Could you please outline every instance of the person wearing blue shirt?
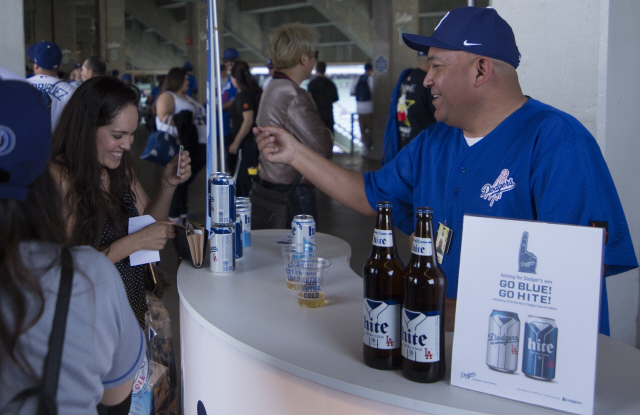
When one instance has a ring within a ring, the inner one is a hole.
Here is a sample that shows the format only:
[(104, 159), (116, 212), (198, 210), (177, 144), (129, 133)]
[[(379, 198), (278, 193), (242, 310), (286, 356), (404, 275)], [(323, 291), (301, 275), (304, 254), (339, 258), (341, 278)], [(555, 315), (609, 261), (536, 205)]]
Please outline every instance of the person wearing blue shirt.
[[(222, 96), (223, 118), (222, 116), (223, 124), (223, 132), (225, 141), (225, 147), (229, 146), (233, 140), (229, 110), (232, 106), (238, 89), (231, 83), (231, 76), (228, 76), (222, 88)], [(240, 59), (239, 52), (234, 48), (228, 48), (223, 53), (223, 61), (229, 75), (236, 60)]]
[(187, 71), (188, 82), (188, 86), (187, 95), (192, 98), (197, 98), (198, 88), (196, 79), (192, 72), (193, 71), (193, 67), (191, 63), (187, 61), (183, 64), (183, 69)]
[[(434, 223), (442, 223), (454, 231), (450, 249), (443, 257), (442, 267), (447, 277), (446, 323), (453, 323), (457, 290), (463, 215), (468, 214), (603, 227), (607, 235), (604, 252), (605, 277), (626, 271), (638, 266), (626, 219), (610, 173), (595, 139), (574, 117), (522, 94), (516, 70), (521, 59), (511, 27), (491, 8), (462, 7), (447, 13), (431, 37), (409, 34), (403, 34), (404, 42), (413, 49), (427, 52), (431, 66), (424, 80), (424, 88), (431, 88), (437, 123), (422, 132), (378, 171), (363, 174), (340, 167), (309, 150), (286, 131), (273, 127), (255, 128), (258, 145), (264, 159), (291, 165), (323, 191), (342, 204), (364, 214), (374, 216), (376, 202), (382, 200), (393, 201), (395, 226), (409, 235), (414, 228), (415, 208), (428, 205), (434, 209)], [(606, 286), (603, 282), (600, 331), (609, 334)]]

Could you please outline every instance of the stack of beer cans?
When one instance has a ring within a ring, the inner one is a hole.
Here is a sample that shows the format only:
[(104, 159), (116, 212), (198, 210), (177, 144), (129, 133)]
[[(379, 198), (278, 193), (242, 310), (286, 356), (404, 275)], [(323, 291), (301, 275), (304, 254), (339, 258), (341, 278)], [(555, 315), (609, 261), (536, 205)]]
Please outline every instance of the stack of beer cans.
[(211, 173), (208, 181), (209, 203), (209, 212), (211, 220), (210, 241), (210, 270), (215, 273), (222, 273), (235, 271), (236, 265), (236, 259), (242, 258), (244, 249), (251, 245), (251, 204), (248, 198), (235, 198), (235, 183), (233, 177), (227, 173)]

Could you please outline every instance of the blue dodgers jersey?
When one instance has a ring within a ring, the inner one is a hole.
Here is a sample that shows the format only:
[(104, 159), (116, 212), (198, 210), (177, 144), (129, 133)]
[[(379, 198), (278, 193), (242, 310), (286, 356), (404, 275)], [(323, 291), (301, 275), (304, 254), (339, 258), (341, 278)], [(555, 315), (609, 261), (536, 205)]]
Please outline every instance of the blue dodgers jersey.
[[(222, 87), (222, 96), (221, 100), (223, 105), (227, 102), (235, 97), (237, 93), (237, 88), (233, 86), (230, 75), (228, 76), (226, 81)], [(232, 133), (230, 121), (230, 116), (228, 110), (223, 111), (223, 133), (225, 137)]]
[(606, 222), (608, 227), (608, 240), (605, 250), (606, 275), (616, 274), (638, 266), (625, 217), (611, 176), (595, 139), (576, 119), (567, 114), (533, 99), (529, 99), (525, 105), (512, 114), (484, 138), (469, 148), (461, 130), (439, 122), (423, 131), (391, 161), (375, 172), (364, 174), (367, 197), (372, 209), (380, 199), (393, 201), (395, 226), (409, 235), (415, 230), (415, 209), (420, 206), (432, 206), (434, 213), (434, 225), (440, 221), (454, 231), (449, 254), (444, 256), (442, 267), (447, 277), (447, 296), (456, 299), (460, 256), (463, 214), (470, 214), (591, 226), (590, 222)]

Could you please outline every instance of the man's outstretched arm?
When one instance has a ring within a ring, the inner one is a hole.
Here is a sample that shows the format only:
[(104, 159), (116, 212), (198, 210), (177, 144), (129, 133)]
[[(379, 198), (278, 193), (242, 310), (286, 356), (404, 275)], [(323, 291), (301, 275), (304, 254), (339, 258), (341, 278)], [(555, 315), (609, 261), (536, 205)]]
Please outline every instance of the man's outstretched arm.
[(253, 131), (261, 154), (268, 161), (290, 165), (329, 196), (341, 204), (358, 212), (370, 216), (375, 215), (375, 211), (369, 206), (365, 191), (363, 174), (339, 166), (300, 143), (289, 133), (283, 129), (275, 127), (255, 127)]

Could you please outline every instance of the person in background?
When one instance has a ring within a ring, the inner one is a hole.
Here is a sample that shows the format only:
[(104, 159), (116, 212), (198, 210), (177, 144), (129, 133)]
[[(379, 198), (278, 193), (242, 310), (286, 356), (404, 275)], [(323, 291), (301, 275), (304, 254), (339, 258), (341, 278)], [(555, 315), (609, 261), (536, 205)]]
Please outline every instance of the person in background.
[[(306, 146), (328, 159), (332, 157), (332, 137), (319, 115), (312, 97), (308, 92), (300, 87), (302, 81), (309, 78), (316, 63), (317, 53), (317, 34), (311, 27), (300, 24), (285, 24), (272, 31), (269, 44), (269, 51), (276, 69), (274, 76), (268, 87), (263, 93), (256, 121), (258, 126), (274, 125), (290, 131)], [(313, 181), (299, 174), (296, 169), (288, 165), (275, 163), (262, 156), (259, 162), (258, 181), (254, 181), (253, 188), (259, 192), (262, 188), (285, 194), (290, 191), (290, 217), (285, 221), (288, 227), (294, 215), (303, 214), (312, 215), (317, 223), (318, 219), (316, 200), (316, 191)], [(252, 214), (252, 228), (258, 229), (274, 227), (271, 221), (272, 212), (260, 210), (254, 202)], [(292, 190), (292, 186), (297, 180), (298, 184)]]
[(275, 71), (275, 67), (274, 67), (272, 59), (269, 59), (267, 62), (268, 73), (266, 77), (264, 79), (262, 85), (262, 90), (266, 89), (266, 88), (272, 79)]
[(404, 70), (401, 74), (392, 94), (391, 104), (383, 141), (383, 150), (382, 165), (394, 158), (397, 153), (422, 131), (436, 122), (434, 114), (435, 110), (432, 103), (433, 99), (430, 88), (425, 88), (423, 83), (430, 66), (427, 53), (418, 50), (418, 67)]
[(157, 78), (157, 83), (152, 89), (147, 97), (146, 104), (148, 106), (150, 117), (146, 122), (146, 126), (151, 132), (156, 131), (155, 119), (157, 114), (156, 105), (156, 101), (160, 94), (163, 83), (167, 75), (159, 75)]
[[(604, 248), (605, 277), (637, 268), (638, 264), (627, 223), (615, 186), (596, 140), (581, 123), (572, 116), (523, 94), (516, 70), (521, 59), (511, 27), (492, 8), (462, 7), (453, 10), (444, 17), (431, 37), (404, 33), (404, 41), (412, 49), (427, 52), (431, 66), (424, 80), (424, 86), (431, 89), (437, 122), (422, 132), (378, 171), (363, 174), (338, 167), (296, 140), (297, 132), (268, 127), (254, 130), (262, 159), (292, 166), (308, 177), (323, 191), (343, 205), (370, 216), (375, 215), (376, 201), (387, 200), (393, 203), (395, 228), (409, 235), (415, 228), (415, 208), (422, 206), (433, 207), (433, 223), (444, 224), (452, 236), (450, 249), (443, 257), (441, 266), (447, 277), (446, 323), (450, 331), (454, 322), (462, 235), (463, 215), (468, 214), (589, 226), (606, 227), (608, 240)], [(609, 335), (607, 295), (603, 277), (600, 332)]]
[(242, 150), (242, 158), (240, 162), (239, 171), (236, 183), (236, 196), (241, 197), (248, 197), (251, 189), (251, 177), (247, 169), (258, 166), (258, 152), (252, 130), (254, 126), (262, 91), (257, 82), (251, 74), (248, 64), (241, 60), (237, 60), (231, 71), (231, 81), (238, 91), (233, 104), (229, 111), (231, 120), (233, 140), (229, 147), (229, 170), (235, 172), (238, 156), (238, 150)]
[(119, 78), (119, 70), (117, 69), (113, 69), (110, 74), (110, 76), (117, 78)]
[(372, 125), (373, 103), (374, 84), (373, 73), (373, 67), (371, 63), (366, 63), (364, 66), (365, 73), (359, 76), (357, 80), (352, 84), (351, 91), (351, 95), (355, 96), (359, 123), (362, 141), (363, 145), (362, 150), (362, 155), (367, 155), (373, 148), (373, 140), (371, 131)]
[(62, 249), (69, 249), (74, 271), (56, 397), (57, 413), (73, 415), (96, 413), (97, 404), (117, 405), (124, 401), (127, 406), (137, 370), (143, 363), (146, 348), (143, 333), (132, 312), (118, 271), (104, 255), (89, 246), (71, 247), (65, 233), (61, 199), (54, 181), (46, 168), (51, 144), (50, 120), (40, 94), (25, 82), (0, 80), (0, 127), (8, 145), (0, 154), (0, 276), (0, 412), (16, 394), (26, 389), (40, 386), (44, 362), (47, 355), (60, 282)]
[(127, 73), (125, 73), (122, 77), (122, 82), (127, 86), (132, 84), (132, 75)]
[(27, 78), (27, 81), (36, 88), (41, 91), (45, 105), (50, 113), (51, 117), (51, 129), (55, 127), (59, 117), (64, 107), (74, 92), (75, 88), (68, 83), (57, 78), (57, 72), (62, 60), (62, 51), (55, 43), (42, 41), (27, 48), (27, 55), (33, 63), (34, 76)]
[(333, 103), (339, 100), (337, 88), (333, 81), (325, 76), (326, 68), (326, 62), (318, 62), (316, 65), (316, 77), (309, 83), (308, 88), (309, 93), (311, 94), (317, 107), (320, 117), (332, 134), (333, 136), (334, 132)]
[(87, 58), (82, 65), (81, 72), (82, 81), (86, 81), (94, 77), (99, 76), (106, 76), (106, 64), (104, 60), (100, 57), (96, 56), (92, 56)]
[(222, 85), (222, 94), (221, 103), (222, 101), (223, 114), (222, 118), (223, 124), (224, 144), (227, 149), (233, 139), (230, 118), (229, 110), (233, 105), (235, 97), (237, 93), (237, 88), (232, 83), (230, 77), (231, 70), (235, 61), (240, 59), (240, 56), (238, 52), (235, 48), (228, 48), (223, 53), (223, 60), (227, 73), (227, 79)]
[(76, 89), (82, 82), (81, 72), (82, 68), (82, 64), (78, 63), (76, 63), (73, 68), (72, 71), (69, 72), (67, 82)]
[[(194, 219), (188, 212), (188, 188), (197, 174), (206, 164), (206, 144), (207, 136), (205, 108), (197, 101), (187, 95), (188, 85), (187, 73), (184, 69), (176, 67), (170, 70), (165, 79), (159, 96), (156, 103), (156, 128), (161, 131), (166, 131), (175, 136), (180, 138), (181, 143), (191, 156), (191, 178), (178, 186), (173, 197), (169, 213), (169, 220), (176, 220), (186, 217)], [(169, 123), (168, 118), (173, 118)]]
[(192, 72), (193, 70), (193, 65), (188, 61), (184, 63), (183, 68), (187, 73), (189, 86), (188, 85), (187, 95), (192, 98), (197, 99), (198, 88), (196, 79)]
[[(140, 93), (135, 86), (125, 84), (115, 77), (94, 77), (82, 83), (61, 115), (60, 122), (53, 134), (49, 169), (62, 195), (64, 219), (68, 236), (73, 244), (92, 246), (105, 254), (116, 266), (124, 283), (130, 305), (141, 327), (145, 325), (146, 300), (143, 285), (145, 274), (145, 265), (131, 266), (129, 256), (140, 249), (161, 250), (169, 239), (174, 237), (174, 222), (166, 221), (173, 195), (177, 186), (190, 178), (191, 172), (189, 152), (185, 151), (181, 160), (177, 155), (164, 169), (154, 199), (148, 197), (135, 173), (130, 151), (138, 124), (138, 108)], [(128, 229), (129, 219), (143, 214), (151, 216), (156, 222), (131, 234)], [(176, 176), (179, 163), (182, 176)]]

